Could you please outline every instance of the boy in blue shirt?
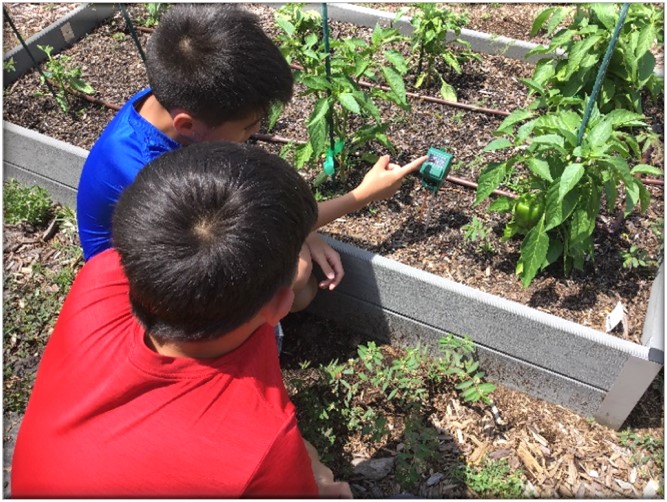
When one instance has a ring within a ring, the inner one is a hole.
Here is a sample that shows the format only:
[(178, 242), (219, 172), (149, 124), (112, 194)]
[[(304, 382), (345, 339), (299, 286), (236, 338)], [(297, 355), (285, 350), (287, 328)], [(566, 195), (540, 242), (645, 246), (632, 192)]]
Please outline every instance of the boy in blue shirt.
[[(147, 163), (165, 153), (192, 143), (216, 141), (243, 142), (259, 129), (261, 119), (274, 103), (286, 103), (291, 99), (293, 82), (290, 68), (277, 47), (263, 31), (256, 15), (232, 5), (210, 4), (177, 4), (165, 14), (148, 44), (146, 66), (150, 87), (134, 95), (108, 125), (92, 148), (83, 168), (77, 193), (77, 215), (79, 234), (86, 260), (112, 246), (111, 225), (113, 210), (122, 192)], [(385, 154), (369, 172), (360, 185), (345, 195), (318, 204), (319, 216), (314, 230), (373, 201), (392, 196), (398, 189), (404, 176), (418, 169), (425, 156), (403, 167), (391, 164)], [(312, 272), (312, 262), (317, 263), (326, 277), (318, 287), (333, 290), (344, 275), (339, 255), (312, 231), (303, 247), (294, 284), (295, 298), (292, 311), (304, 309), (316, 294), (318, 285)]]

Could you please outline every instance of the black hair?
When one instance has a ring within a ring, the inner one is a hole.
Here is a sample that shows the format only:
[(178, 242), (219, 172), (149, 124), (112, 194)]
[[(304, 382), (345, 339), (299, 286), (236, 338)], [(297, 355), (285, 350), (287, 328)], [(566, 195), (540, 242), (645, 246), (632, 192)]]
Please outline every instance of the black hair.
[(159, 157), (141, 170), (134, 181), (123, 193), (115, 209), (112, 228), (113, 240), (129, 282), (131, 301), (134, 313), (151, 334), (162, 340), (192, 341), (216, 338), (250, 320), (281, 287), (290, 286), (294, 276), (299, 252), (317, 217), (317, 206), (311, 191), (302, 177), (284, 160), (257, 147), (221, 142), (188, 145)]
[(274, 103), (288, 103), (292, 96), (293, 80), (290, 68), (279, 49), (263, 31), (256, 15), (237, 6), (228, 4), (176, 4), (165, 13), (148, 44), (146, 65), (149, 83), (158, 102), (168, 110), (182, 108), (211, 127), (217, 126), (226, 121), (243, 119), (254, 113), (266, 113)]

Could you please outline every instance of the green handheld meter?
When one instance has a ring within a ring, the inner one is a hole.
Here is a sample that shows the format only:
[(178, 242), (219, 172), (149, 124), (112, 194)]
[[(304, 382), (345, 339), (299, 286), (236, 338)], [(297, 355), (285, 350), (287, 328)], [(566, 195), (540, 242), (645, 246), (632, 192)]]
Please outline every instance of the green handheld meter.
[(426, 188), (436, 192), (439, 188), (450, 169), (453, 155), (443, 150), (431, 147), (427, 152), (428, 158), (422, 165), (419, 172), (422, 178), (422, 185)]

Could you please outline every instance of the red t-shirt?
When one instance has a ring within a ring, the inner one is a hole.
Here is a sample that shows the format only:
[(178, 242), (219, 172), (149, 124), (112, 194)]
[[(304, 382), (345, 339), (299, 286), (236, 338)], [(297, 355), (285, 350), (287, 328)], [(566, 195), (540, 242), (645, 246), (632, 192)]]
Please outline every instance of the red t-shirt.
[(144, 344), (144, 330), (131, 313), (127, 284), (116, 250), (110, 249), (89, 260), (75, 280), (42, 358), (32, 394), (17, 439), (11, 473), (12, 497), (312, 497), (318, 494), (308, 455), (280, 371), (273, 329), (267, 325), (260, 328), (237, 349), (213, 361), (161, 356)]

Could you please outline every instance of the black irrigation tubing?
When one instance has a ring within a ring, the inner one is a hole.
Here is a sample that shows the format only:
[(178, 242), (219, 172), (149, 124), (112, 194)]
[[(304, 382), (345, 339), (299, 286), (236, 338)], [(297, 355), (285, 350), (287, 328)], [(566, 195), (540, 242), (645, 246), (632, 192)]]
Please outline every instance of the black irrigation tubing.
[[(255, 133), (250, 137), (255, 140), (280, 144), (294, 144), (298, 145), (307, 143), (306, 141), (290, 139), (282, 136), (260, 133)], [(71, 89), (66, 89), (72, 94), (91, 103), (107, 107), (116, 111), (120, 110), (121, 106), (79, 92)], [(469, 188), (477, 189), (477, 183), (451, 175), (447, 175), (445, 179), (455, 184)], [(639, 179), (645, 184), (657, 186), (664, 186), (664, 180), (640, 177)], [(493, 195), (515, 198), (518, 196), (514, 193), (497, 189), (492, 192)]]

